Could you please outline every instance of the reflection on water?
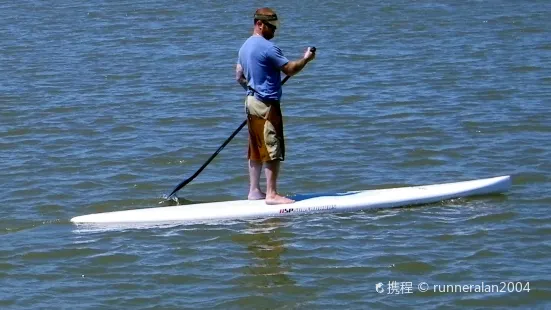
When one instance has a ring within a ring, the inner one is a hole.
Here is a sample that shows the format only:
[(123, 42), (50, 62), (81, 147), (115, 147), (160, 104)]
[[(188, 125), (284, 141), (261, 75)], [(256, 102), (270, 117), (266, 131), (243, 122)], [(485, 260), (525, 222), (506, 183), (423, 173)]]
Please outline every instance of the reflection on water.
[(246, 281), (247, 284), (258, 288), (262, 287), (267, 288), (288, 285), (294, 285), (295, 281), (289, 277), (288, 273), (290, 272), (291, 268), (281, 257), (286, 250), (283, 235), (292, 233), (285, 230), (285, 227), (279, 217), (262, 221), (249, 223), (247, 228), (239, 234), (233, 236), (232, 240), (238, 243), (245, 244), (251, 255), (251, 265), (246, 268), (246, 276), (251, 278)]

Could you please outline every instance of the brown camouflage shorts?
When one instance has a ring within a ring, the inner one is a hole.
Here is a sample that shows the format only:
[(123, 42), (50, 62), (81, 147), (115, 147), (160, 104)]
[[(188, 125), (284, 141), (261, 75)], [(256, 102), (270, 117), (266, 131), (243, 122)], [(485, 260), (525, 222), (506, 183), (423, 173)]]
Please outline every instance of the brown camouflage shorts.
[(249, 136), (248, 159), (264, 162), (276, 160), (283, 161), (285, 152), (283, 129), (283, 120), (279, 102), (276, 101), (264, 103), (253, 96), (247, 96), (245, 103), (247, 114), (247, 123), (249, 131)]

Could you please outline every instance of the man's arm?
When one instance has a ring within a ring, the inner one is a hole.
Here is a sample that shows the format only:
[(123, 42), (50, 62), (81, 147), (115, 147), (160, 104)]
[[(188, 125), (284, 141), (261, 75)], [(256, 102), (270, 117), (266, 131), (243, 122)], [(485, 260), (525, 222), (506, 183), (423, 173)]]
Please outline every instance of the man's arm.
[(281, 69), (287, 76), (291, 76), (295, 75), (301, 71), (305, 66), (306, 64), (315, 58), (315, 52), (311, 51), (310, 47), (308, 49), (305, 53), (302, 59), (297, 60), (293, 61), (290, 61), (281, 68)]
[(241, 65), (237, 63), (236, 68), (236, 81), (246, 90), (248, 89), (247, 82), (247, 81), (243, 73), (243, 69)]

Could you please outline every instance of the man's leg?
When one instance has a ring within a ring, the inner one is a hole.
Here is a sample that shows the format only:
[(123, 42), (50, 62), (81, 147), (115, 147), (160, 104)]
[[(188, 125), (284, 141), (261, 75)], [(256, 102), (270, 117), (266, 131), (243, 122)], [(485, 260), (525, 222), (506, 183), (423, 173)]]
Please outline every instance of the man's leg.
[(267, 181), (266, 204), (285, 204), (292, 203), (295, 201), (289, 198), (279, 195), (277, 192), (277, 180), (279, 172), (280, 162), (279, 160), (274, 160), (266, 163), (265, 173)]
[(263, 199), (267, 196), (262, 192), (260, 188), (260, 178), (262, 167), (262, 162), (254, 160), (249, 160), (249, 173), (250, 187), (248, 197), (249, 200), (254, 200)]

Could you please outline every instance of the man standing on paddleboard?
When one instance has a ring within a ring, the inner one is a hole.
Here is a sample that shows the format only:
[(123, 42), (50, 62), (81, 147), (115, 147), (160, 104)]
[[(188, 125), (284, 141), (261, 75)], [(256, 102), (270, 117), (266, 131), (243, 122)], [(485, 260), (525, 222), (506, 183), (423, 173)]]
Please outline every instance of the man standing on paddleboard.
[[(269, 8), (261, 8), (255, 12), (253, 33), (240, 48), (236, 68), (236, 78), (239, 84), (243, 86), (247, 92), (245, 104), (249, 134), (249, 142), (248, 153), (250, 186), (248, 200), (265, 199), (267, 204), (284, 204), (291, 203), (295, 201), (277, 193), (277, 179), (279, 172), (280, 162), (284, 160), (285, 152), (283, 129), (283, 122), (280, 104), (282, 93), (281, 70), (288, 76), (293, 76), (302, 70), (306, 64), (315, 58), (314, 50), (308, 48), (301, 60), (289, 61), (275, 44), (270, 42), (279, 26), (279, 20), (274, 10)], [(265, 175), (267, 180), (266, 193), (262, 192), (259, 185), (260, 176), (263, 165), (265, 165)]]

